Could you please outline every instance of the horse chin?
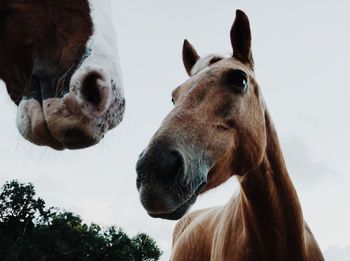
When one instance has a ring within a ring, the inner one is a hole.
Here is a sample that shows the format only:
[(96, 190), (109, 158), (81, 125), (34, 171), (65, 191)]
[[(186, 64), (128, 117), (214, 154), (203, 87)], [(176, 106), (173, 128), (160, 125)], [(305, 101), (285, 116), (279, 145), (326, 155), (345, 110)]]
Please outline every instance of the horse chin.
[(33, 99), (27, 100), (22, 100), (19, 105), (18, 110), (17, 117), (16, 121), (17, 127), (20, 133), (24, 138), (33, 143), (40, 146), (48, 146), (54, 149), (58, 150), (62, 150), (65, 148), (64, 145), (53, 137), (48, 128), (45, 120), (41, 104), (37, 100)]
[(158, 218), (172, 220), (178, 220), (182, 218), (189, 210), (196, 201), (198, 196), (201, 192), (206, 183), (204, 182), (198, 187), (194, 194), (193, 194), (183, 203), (179, 206), (173, 211), (168, 213), (159, 213), (155, 214), (151, 213), (148, 212), (149, 215), (154, 218)]
[(103, 138), (104, 132), (103, 128), (96, 126), (99, 123), (84, 118), (83, 115), (78, 115), (69, 113), (61, 99), (54, 98), (44, 101), (42, 105), (36, 99), (22, 100), (19, 105), (17, 116), (17, 126), (19, 131), (23, 137), (34, 144), (41, 146), (48, 146), (56, 150), (71, 149), (80, 149), (92, 146), (98, 143)]
[(149, 213), (150, 216), (154, 218), (158, 218), (172, 220), (177, 220), (183, 217), (188, 211), (195, 202), (196, 202), (197, 196), (198, 195), (194, 194), (186, 201), (180, 206), (175, 210), (169, 213), (165, 213), (155, 214)]

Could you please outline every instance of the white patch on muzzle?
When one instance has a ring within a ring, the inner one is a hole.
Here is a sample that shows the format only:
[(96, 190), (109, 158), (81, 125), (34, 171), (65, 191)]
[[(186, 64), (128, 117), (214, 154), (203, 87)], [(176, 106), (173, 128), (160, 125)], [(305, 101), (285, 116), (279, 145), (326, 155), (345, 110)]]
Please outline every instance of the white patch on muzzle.
[(74, 94), (78, 94), (84, 79), (90, 73), (96, 72), (102, 76), (102, 81), (100, 84), (105, 90), (106, 95), (112, 95), (112, 99), (106, 99), (104, 106), (100, 110), (105, 111), (116, 98), (119, 101), (124, 98), (122, 75), (119, 62), (119, 57), (117, 49), (117, 42), (116, 31), (113, 25), (111, 13), (111, 5), (110, 0), (89, 0), (93, 25), (93, 34), (90, 38), (86, 46), (87, 56), (72, 77), (70, 84), (70, 89)]

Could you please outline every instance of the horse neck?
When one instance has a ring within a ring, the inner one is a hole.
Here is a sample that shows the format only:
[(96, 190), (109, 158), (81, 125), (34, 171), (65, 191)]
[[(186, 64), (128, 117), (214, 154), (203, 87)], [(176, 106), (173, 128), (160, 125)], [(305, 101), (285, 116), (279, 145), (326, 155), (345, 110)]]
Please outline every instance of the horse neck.
[(240, 197), (240, 201), (247, 231), (252, 235), (253, 240), (262, 252), (260, 253), (268, 260), (305, 260), (304, 231), (304, 224), (301, 207), (295, 190), (288, 174), (276, 132), (268, 112), (266, 112), (266, 119), (267, 141), (266, 150), (262, 162), (258, 168), (245, 174), (240, 180), (241, 190)]

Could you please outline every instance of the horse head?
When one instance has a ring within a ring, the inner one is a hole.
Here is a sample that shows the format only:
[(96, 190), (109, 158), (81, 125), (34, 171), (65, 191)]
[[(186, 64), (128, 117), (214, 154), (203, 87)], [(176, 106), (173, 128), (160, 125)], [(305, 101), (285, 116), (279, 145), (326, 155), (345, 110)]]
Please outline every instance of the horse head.
[(183, 46), (183, 60), (186, 70), (190, 77), (187, 81), (172, 92), (174, 107), (166, 117), (146, 148), (141, 154), (137, 164), (137, 186), (142, 204), (151, 216), (169, 219), (180, 219), (194, 203), (198, 195), (221, 184), (233, 175), (243, 175), (248, 171), (259, 165), (262, 159), (266, 145), (265, 110), (264, 105), (254, 73), (254, 65), (251, 49), (251, 35), (249, 22), (247, 16), (243, 12), (238, 10), (230, 33), (233, 55), (227, 58), (216, 55), (212, 55), (202, 58), (198, 54), (192, 45), (186, 39)]

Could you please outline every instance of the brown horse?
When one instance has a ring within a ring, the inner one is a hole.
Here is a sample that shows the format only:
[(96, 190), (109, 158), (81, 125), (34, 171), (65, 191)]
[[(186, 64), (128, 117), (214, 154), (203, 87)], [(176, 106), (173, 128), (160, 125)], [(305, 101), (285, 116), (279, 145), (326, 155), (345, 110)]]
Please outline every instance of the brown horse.
[(109, 0), (0, 0), (0, 77), (5, 83), (9, 94), (14, 103), (18, 106), (17, 125), (20, 132), (26, 139), (38, 145), (45, 145), (57, 149), (75, 149), (87, 147), (98, 143), (103, 137), (106, 132), (116, 126), (122, 119), (125, 104), (114, 29), (112, 25)]
[[(231, 31), (231, 40), (234, 56), (227, 58), (212, 55), (205, 58), (200, 58), (194, 48), (185, 40), (183, 50), (183, 60), (190, 79), (174, 90), (172, 95), (175, 106), (165, 119), (140, 157), (137, 166), (137, 186), (142, 204), (152, 217), (175, 219), (183, 217), (177, 224), (174, 232), (172, 261), (193, 260), (276, 261), (320, 261), (324, 259), (316, 241), (304, 220), (297, 194), (288, 175), (276, 132), (254, 75), (254, 65), (251, 49), (251, 34), (248, 18), (243, 12), (238, 10)], [(198, 195), (223, 183), (234, 174), (240, 182), (240, 192), (238, 196), (231, 199), (225, 206), (206, 209), (184, 215), (195, 201)]]

